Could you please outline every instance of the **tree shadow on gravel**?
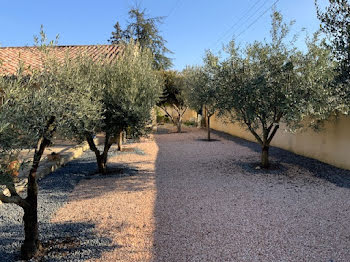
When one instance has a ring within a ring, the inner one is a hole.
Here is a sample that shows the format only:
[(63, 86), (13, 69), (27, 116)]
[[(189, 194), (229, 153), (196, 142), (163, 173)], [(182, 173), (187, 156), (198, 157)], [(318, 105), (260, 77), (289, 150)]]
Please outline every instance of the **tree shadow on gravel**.
[[(338, 168), (330, 165), (311, 158), (304, 157), (282, 149), (274, 147), (270, 147), (270, 157), (272, 165), (271, 172), (268, 170), (255, 170), (257, 163), (241, 161), (237, 161), (237, 164), (243, 168), (246, 172), (250, 172), (253, 174), (268, 172), (268, 173), (273, 173), (273, 169), (280, 169), (284, 172), (288, 171), (287, 166), (293, 165), (317, 178), (319, 178), (329, 182), (339, 187), (350, 189), (350, 171)], [(254, 151), (258, 153), (257, 155), (257, 159), (260, 159), (261, 148), (259, 144), (246, 140), (218, 131), (213, 130), (212, 132), (216, 135), (224, 139), (231, 141), (245, 147), (247, 147)]]
[(171, 133), (170, 132), (170, 130), (165, 128), (162, 128), (158, 127), (156, 131), (154, 133), (158, 135), (163, 135)]
[(288, 170), (288, 168), (284, 165), (276, 163), (271, 163), (269, 169), (264, 169), (260, 168), (260, 163), (250, 159), (245, 161), (241, 160), (234, 161), (231, 163), (242, 169), (245, 173), (255, 175), (272, 175), (270, 174), (277, 175), (281, 175), (285, 174)]
[(195, 141), (208, 142), (217, 142), (221, 140), (217, 139), (213, 139), (209, 140), (204, 138), (197, 138), (199, 139), (195, 139)]
[[(134, 166), (124, 164), (112, 163), (108, 163), (108, 173), (104, 175), (97, 173), (97, 166), (95, 156), (90, 152), (85, 152), (83, 157), (72, 161), (42, 179), (39, 183), (39, 194), (45, 195), (50, 201), (54, 201), (57, 203), (63, 203), (69, 199), (67, 198), (81, 180), (101, 180), (113, 178), (122, 178), (135, 176), (139, 176), (139, 170)], [(100, 196), (116, 189), (116, 185), (114, 184), (107, 186), (100, 187), (92, 182), (90, 187), (86, 189), (86, 194), (79, 196), (75, 196), (81, 199), (86, 199)], [(111, 151), (110, 158), (118, 154), (128, 154), (132, 153), (139, 154), (143, 154), (143, 151), (138, 150), (131, 152), (124, 152), (120, 153), (116, 151)], [(141, 181), (140, 183), (131, 187), (131, 190), (142, 190)], [(142, 174), (143, 178), (139, 181), (147, 180), (150, 177), (146, 174)]]
[(183, 134), (188, 133), (188, 131), (182, 130), (181, 132), (177, 132), (174, 128), (176, 127), (174, 126), (158, 126), (156, 131), (154, 133), (158, 135), (175, 134)]
[[(40, 237), (43, 247), (40, 257), (30, 261), (82, 261), (100, 258), (102, 254), (120, 247), (119, 245), (116, 245), (108, 238), (97, 235), (95, 229), (95, 225), (88, 223), (69, 223), (57, 224), (45, 223), (40, 225)], [(1, 261), (11, 262), (12, 261), (20, 261), (20, 246), (23, 239), (23, 229), (21, 225), (2, 226), (0, 230), (2, 233), (1, 240), (0, 255)]]
[(156, 135), (155, 140), (158, 146), (155, 174), (156, 182), (156, 197), (153, 211), (155, 229), (153, 235), (153, 261), (241, 261), (245, 259), (252, 261), (292, 260), (296, 255), (305, 256), (308, 260), (323, 251), (324, 260), (330, 261), (328, 247), (334, 247), (334, 255), (338, 256), (338, 250), (344, 254), (348, 254), (346, 247), (346, 236), (337, 238), (341, 230), (347, 226), (346, 214), (347, 202), (346, 193), (350, 187), (350, 172), (276, 148), (271, 148), (272, 169), (267, 170), (255, 169), (260, 158), (260, 146), (252, 142), (216, 132), (220, 137), (221, 142), (210, 144), (192, 141), (206, 133), (204, 132), (175, 137), (171, 135)]
[[(100, 257), (101, 253), (110, 251), (119, 247), (116, 245), (112, 245), (112, 241), (95, 234), (95, 228), (94, 224), (86, 223), (71, 223), (59, 224), (51, 223), (51, 218), (55, 213), (59, 209), (71, 199), (75, 197), (79, 199), (89, 199), (102, 196), (115, 190), (136, 191), (146, 190), (145, 184), (150, 178), (151, 174), (145, 171), (138, 171), (135, 166), (125, 164), (121, 165), (112, 163), (109, 164), (110, 169), (115, 171), (105, 176), (101, 175), (96, 176), (97, 166), (95, 157), (92, 152), (86, 151), (83, 156), (68, 163), (40, 180), (39, 185), (38, 211), (39, 223), (40, 237), (46, 250), (48, 258), (44, 257), (41, 261), (83, 261)], [(19, 260), (20, 246), (24, 238), (22, 219), (23, 213), (22, 209), (14, 205), (0, 205), (0, 262), (4, 261), (9, 262)], [(86, 190), (80, 195), (74, 195), (74, 191), (78, 183), (87, 179), (93, 179)], [(111, 158), (119, 154), (145, 154), (140, 150), (134, 150), (131, 152), (119, 152), (112, 150), (109, 155)], [(104, 183), (104, 186), (99, 186), (98, 181), (107, 180), (111, 178), (118, 178), (117, 183)]]
[[(70, 194), (70, 199), (73, 201), (77, 201), (87, 199), (91, 199), (99, 197), (107, 194), (110, 192), (122, 191), (123, 192), (130, 192), (145, 191), (150, 187), (148, 182), (153, 179), (153, 173), (149, 172), (139, 172), (134, 170), (136, 169), (131, 168), (133, 171), (122, 174), (114, 173), (116, 174), (96, 175), (90, 176), (85, 180), (91, 180), (91, 183), (89, 183), (89, 187), (75, 191)], [(130, 167), (127, 167), (126, 170), (130, 169)]]

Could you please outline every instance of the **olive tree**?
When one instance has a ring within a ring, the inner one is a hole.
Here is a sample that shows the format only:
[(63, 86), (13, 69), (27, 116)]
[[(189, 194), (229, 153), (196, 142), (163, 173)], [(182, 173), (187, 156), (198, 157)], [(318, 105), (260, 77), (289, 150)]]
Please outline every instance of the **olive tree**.
[[(88, 94), (91, 90), (91, 82), (86, 80), (85, 76), (80, 75), (79, 63), (74, 66), (62, 66), (47, 56), (47, 61), (41, 71), (33, 72), (29, 75), (23, 75), (23, 70), (19, 70), (17, 76), (1, 80), (1, 88), (5, 99), (0, 109), (0, 138), (1, 158), (23, 149), (33, 149), (33, 156), (29, 173), (26, 196), (20, 195), (16, 190), (14, 181), (6, 169), (1, 171), (1, 183), (8, 189), (9, 194), (0, 193), (0, 200), (5, 203), (11, 203), (20, 206), (24, 211), (23, 217), (25, 238), (21, 248), (21, 254), (24, 259), (29, 259), (35, 256), (40, 249), (38, 222), (38, 204), (37, 200), (38, 194), (37, 172), (39, 164), (45, 150), (53, 141), (56, 133), (63, 137), (69, 137), (71, 133), (71, 126), (84, 121), (88, 118), (96, 120), (100, 118), (100, 107)], [(71, 81), (81, 81), (80, 85), (71, 86), (66, 77), (67, 70), (69, 70)]]
[(295, 129), (301, 126), (303, 120), (307, 117), (317, 117), (327, 105), (329, 97), (329, 85), (332, 80), (332, 62), (329, 51), (318, 44), (316, 36), (308, 42), (308, 52), (304, 54), (285, 43), (289, 32), (290, 25), (285, 24), (280, 13), (274, 11), (272, 18), (272, 42), (255, 42), (249, 45), (243, 50), (238, 49), (232, 41), (229, 48), (229, 57), (221, 63), (218, 77), (220, 84), (220, 113), (225, 116), (232, 122), (239, 122), (250, 131), (262, 148), (261, 165), (264, 169), (269, 167), (269, 147), (282, 121), (291, 129)]
[(215, 114), (218, 109), (219, 103), (218, 83), (216, 80), (219, 59), (208, 51), (204, 59), (204, 66), (200, 67), (187, 67), (184, 71), (184, 75), (186, 80), (188, 101), (191, 107), (196, 110), (204, 109), (206, 114), (207, 122), (207, 138), (209, 142), (211, 140), (210, 135), (210, 121), (211, 117)]
[(328, 39), (327, 44), (332, 51), (334, 58), (337, 63), (337, 65), (335, 69), (337, 73), (334, 83), (334, 93), (339, 99), (336, 109), (346, 114), (350, 114), (350, 28), (350, 4), (348, 0), (330, 0), (324, 11), (318, 4), (319, 1), (315, 0), (315, 4), (317, 9), (317, 16), (321, 23), (321, 31), (325, 33)]
[[(186, 88), (185, 79), (184, 75), (179, 73), (176, 71), (163, 71), (161, 72), (164, 83), (163, 89), (163, 93), (158, 104), (158, 108), (159, 106), (169, 118), (172, 122), (177, 128), (177, 132), (181, 134), (182, 128), (182, 120), (184, 115), (188, 108), (188, 98), (186, 94)], [(171, 113), (170, 108), (172, 111)]]
[(101, 92), (102, 96), (103, 112), (101, 116), (102, 121), (95, 123), (98, 130), (105, 133), (105, 139), (103, 151), (101, 152), (94, 141), (94, 132), (84, 132), (85, 137), (89, 145), (91, 150), (95, 153), (100, 173), (106, 173), (106, 166), (108, 158), (108, 152), (112, 145), (121, 138), (121, 132), (127, 130), (135, 136), (143, 134), (147, 125), (151, 120), (151, 111), (156, 104), (161, 93), (161, 82), (156, 71), (152, 68), (153, 58), (152, 54), (146, 48), (140, 48), (139, 44), (131, 42), (123, 47), (122, 54), (112, 63), (104, 63), (101, 68), (102, 72), (99, 80), (102, 86)]

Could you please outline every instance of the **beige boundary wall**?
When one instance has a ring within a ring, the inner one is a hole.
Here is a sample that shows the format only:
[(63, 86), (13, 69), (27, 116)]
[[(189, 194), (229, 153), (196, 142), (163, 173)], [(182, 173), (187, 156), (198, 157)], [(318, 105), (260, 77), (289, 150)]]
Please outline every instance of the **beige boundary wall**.
[[(316, 132), (309, 129), (295, 134), (285, 131), (285, 128), (282, 124), (281, 126), (273, 139), (271, 145), (280, 148), (293, 152), (300, 155), (316, 159), (323, 162), (333, 165), (337, 167), (350, 170), (350, 116), (341, 115), (336, 119), (326, 122), (322, 131)], [(215, 130), (220, 131), (251, 141), (256, 142), (256, 141), (252, 134), (238, 124), (224, 123), (224, 121), (214, 115), (211, 119), (211, 128)], [(195, 111), (188, 109), (184, 116), (184, 121), (194, 119), (198, 116)]]
[[(295, 134), (287, 132), (282, 125), (271, 142), (272, 146), (278, 147), (295, 153), (301, 155), (319, 160), (337, 167), (350, 170), (350, 116), (343, 115), (333, 121), (328, 121), (325, 125), (323, 130), (319, 132), (308, 130)], [(251, 133), (243, 128), (238, 124), (226, 124), (219, 118), (213, 116), (211, 119), (211, 128), (220, 131), (248, 140), (257, 142)]]

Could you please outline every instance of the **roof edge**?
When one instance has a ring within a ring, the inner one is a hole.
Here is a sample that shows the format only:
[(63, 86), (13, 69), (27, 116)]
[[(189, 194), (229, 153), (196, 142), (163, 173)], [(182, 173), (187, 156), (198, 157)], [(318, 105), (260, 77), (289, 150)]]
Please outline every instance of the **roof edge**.
[[(90, 44), (86, 45), (55, 45), (51, 47), (80, 47), (97, 46), (114, 46), (111, 44)], [(23, 48), (36, 48), (39, 46), (0, 46), (0, 49), (8, 49), (12, 48), (10, 49)], [(113, 45), (116, 46), (118, 45)]]

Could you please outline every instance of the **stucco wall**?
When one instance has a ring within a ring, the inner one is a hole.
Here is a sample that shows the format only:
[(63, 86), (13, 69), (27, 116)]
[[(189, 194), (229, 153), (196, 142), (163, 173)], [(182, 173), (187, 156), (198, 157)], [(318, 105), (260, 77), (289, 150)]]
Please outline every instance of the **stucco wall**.
[[(319, 132), (315, 132), (310, 130), (294, 134), (284, 131), (284, 126), (281, 126), (276, 135), (272, 141), (272, 145), (295, 153), (301, 155), (320, 160), (321, 161), (338, 167), (350, 170), (350, 117), (342, 115), (337, 119), (327, 122), (323, 130)], [(255, 138), (247, 131), (238, 124), (226, 124), (219, 118), (213, 116), (211, 120), (211, 127), (216, 130), (231, 134), (232, 135), (256, 142)]]

